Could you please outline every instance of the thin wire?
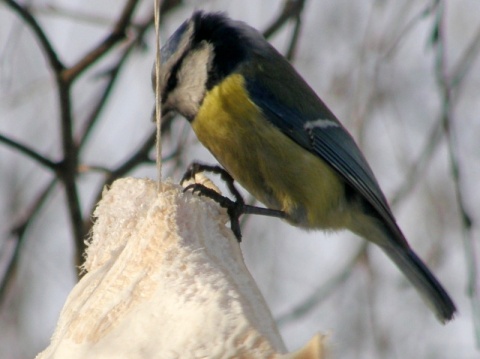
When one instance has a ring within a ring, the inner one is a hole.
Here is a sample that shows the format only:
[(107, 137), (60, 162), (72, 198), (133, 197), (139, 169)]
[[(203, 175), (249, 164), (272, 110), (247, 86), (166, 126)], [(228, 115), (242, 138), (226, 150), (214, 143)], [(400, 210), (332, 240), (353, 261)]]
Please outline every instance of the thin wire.
[(155, 86), (155, 95), (156, 107), (155, 105), (156, 112), (155, 116), (156, 120), (156, 148), (158, 185), (157, 188), (159, 192), (161, 190), (162, 170), (162, 156), (161, 133), (161, 98), (160, 79), (160, 75), (161, 47), (159, 27), (160, 23), (160, 0), (154, 0), (154, 19), (155, 23), (156, 45), (155, 72), (156, 85)]

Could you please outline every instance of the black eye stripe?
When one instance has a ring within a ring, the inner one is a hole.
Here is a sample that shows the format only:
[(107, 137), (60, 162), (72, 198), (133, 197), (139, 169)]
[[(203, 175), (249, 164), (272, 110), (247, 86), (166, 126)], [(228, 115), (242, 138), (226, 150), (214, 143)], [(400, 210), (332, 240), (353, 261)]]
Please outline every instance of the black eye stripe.
[[(164, 90), (164, 94), (168, 94), (169, 93), (177, 86), (178, 82), (178, 80), (177, 75), (182, 62), (183, 62), (183, 58), (181, 58), (172, 68), (170, 72), (170, 76), (168, 78), (166, 86)], [(163, 103), (165, 100), (165, 96), (163, 96), (162, 101)]]
[[(172, 67), (169, 73), (169, 76), (164, 90), (163, 91), (164, 94), (169, 94), (178, 84), (178, 73), (186, 57), (190, 52), (192, 48), (188, 46), (183, 53)], [(162, 102), (164, 103), (166, 100), (166, 96), (162, 96)]]

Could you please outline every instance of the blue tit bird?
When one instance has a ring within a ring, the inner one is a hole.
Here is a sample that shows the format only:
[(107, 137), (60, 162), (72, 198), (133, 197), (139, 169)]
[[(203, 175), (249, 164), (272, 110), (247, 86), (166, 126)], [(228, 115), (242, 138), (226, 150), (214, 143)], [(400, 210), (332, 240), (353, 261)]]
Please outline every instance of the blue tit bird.
[(284, 57), (271, 46), (257, 30), (240, 21), (235, 21), (220, 13), (195, 12), (190, 19), (184, 22), (168, 40), (161, 50), (161, 64), (159, 77), (162, 102), (162, 113), (177, 112), (188, 120), (200, 142), (209, 150), (230, 175), (258, 200), (271, 209), (280, 213), (292, 225), (307, 229), (338, 230), (347, 229), (379, 246), (393, 261), (418, 291), (442, 323), (451, 319), (456, 311), (455, 305), (443, 287), (408, 244), (367, 161), (351, 136), (335, 116)]

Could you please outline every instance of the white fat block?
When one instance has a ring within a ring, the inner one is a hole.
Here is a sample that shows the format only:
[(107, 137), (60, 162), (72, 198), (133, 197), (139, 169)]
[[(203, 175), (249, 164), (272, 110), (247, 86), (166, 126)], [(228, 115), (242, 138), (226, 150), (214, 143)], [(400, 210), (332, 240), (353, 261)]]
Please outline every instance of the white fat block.
[(96, 218), (84, 265), (86, 273), (69, 295), (61, 314), (49, 347), (37, 356), (38, 359), (55, 358), (116, 358), (322, 358), (323, 337), (317, 336), (299, 353), (282, 355), (286, 350), (266, 303), (244, 263), (239, 244), (229, 228), (225, 225), (229, 220), (225, 210), (209, 199), (186, 192), (179, 186), (165, 181), (158, 189), (158, 183), (145, 179), (126, 178), (115, 181), (110, 189), (105, 190), (94, 214)]

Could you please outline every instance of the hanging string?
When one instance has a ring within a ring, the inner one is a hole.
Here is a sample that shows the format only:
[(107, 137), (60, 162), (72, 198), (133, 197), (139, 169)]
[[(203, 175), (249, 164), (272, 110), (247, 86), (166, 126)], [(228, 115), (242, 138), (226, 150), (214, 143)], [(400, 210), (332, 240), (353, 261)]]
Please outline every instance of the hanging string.
[(159, 191), (161, 190), (162, 170), (162, 157), (161, 134), (161, 98), (160, 79), (161, 49), (160, 34), (159, 30), (160, 24), (160, 0), (154, 0), (154, 10), (155, 34), (156, 42), (155, 65), (155, 84), (156, 82), (155, 91), (155, 104), (156, 134), (156, 162), (157, 166), (158, 186), (157, 186)]

